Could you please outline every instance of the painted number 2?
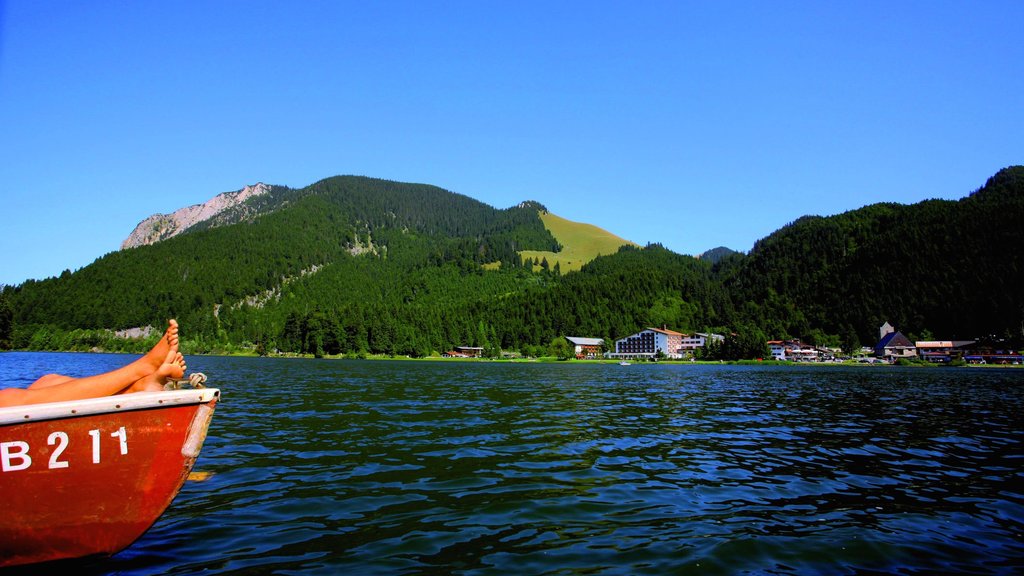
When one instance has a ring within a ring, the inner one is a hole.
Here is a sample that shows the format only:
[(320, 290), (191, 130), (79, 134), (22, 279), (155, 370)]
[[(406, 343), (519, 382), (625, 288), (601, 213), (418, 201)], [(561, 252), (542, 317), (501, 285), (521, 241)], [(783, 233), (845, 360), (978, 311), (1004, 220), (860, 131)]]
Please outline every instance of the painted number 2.
[(50, 458), (49, 465), (49, 469), (62, 468), (68, 468), (69, 462), (59, 459), (68, 446), (68, 436), (66, 432), (58, 431), (50, 434), (48, 438), (48, 445), (52, 446), (56, 444), (56, 447), (52, 453)]

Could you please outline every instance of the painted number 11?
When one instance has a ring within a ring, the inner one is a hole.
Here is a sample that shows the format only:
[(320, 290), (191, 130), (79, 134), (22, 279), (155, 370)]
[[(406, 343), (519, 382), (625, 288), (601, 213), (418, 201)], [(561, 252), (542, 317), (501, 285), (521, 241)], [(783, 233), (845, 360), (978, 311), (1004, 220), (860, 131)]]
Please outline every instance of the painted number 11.
[[(96, 429), (88, 431), (92, 439), (92, 462), (96, 464), (100, 463), (100, 444), (101, 432)], [(122, 426), (117, 431), (110, 434), (113, 437), (119, 438), (120, 454), (125, 456), (128, 452), (127, 437), (126, 428)]]

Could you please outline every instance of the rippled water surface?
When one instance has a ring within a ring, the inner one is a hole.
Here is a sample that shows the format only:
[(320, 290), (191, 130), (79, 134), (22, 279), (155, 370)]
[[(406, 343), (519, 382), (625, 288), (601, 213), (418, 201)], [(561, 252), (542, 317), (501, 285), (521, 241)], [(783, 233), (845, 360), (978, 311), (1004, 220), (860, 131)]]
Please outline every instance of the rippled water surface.
[[(213, 474), (205, 481), (189, 482), (157, 524), (129, 549), (110, 559), (73, 566), (79, 572), (131, 574), (567, 574), (1020, 573), (1024, 568), (1024, 369), (795, 367), (400, 362), (193, 357), (189, 369), (205, 372), (223, 394), (196, 470)], [(16, 384), (19, 376), (46, 372), (83, 373), (121, 364), (123, 355), (0, 354), (0, 381)]]

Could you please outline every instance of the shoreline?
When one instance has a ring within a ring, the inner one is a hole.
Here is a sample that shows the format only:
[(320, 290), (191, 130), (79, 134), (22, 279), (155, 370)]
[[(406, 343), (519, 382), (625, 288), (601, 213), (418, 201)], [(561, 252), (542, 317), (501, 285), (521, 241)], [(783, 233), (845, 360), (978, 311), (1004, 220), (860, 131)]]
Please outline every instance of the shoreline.
[[(520, 358), (487, 358), (431, 356), (416, 358), (405, 356), (392, 356), (380, 354), (348, 354), (317, 356), (309, 354), (274, 354), (260, 355), (254, 352), (224, 352), (184, 353), (188, 357), (223, 357), (316, 360), (353, 360), (417, 362), (539, 364), (618, 365), (622, 360), (602, 359), (561, 359), (554, 357)], [(656, 361), (638, 360), (630, 362), (629, 366), (646, 366), (669, 365), (677, 366), (692, 365), (712, 365), (792, 367), (848, 367), (852, 366), (870, 368), (887, 367), (934, 368), (1020, 368), (1024, 366), (1011, 364), (972, 364), (954, 365), (924, 362), (920, 360), (902, 364), (898, 363), (845, 361), (839, 362), (800, 362), (769, 360), (734, 360), (722, 361), (700, 360), (660, 360)], [(136, 355), (140, 353), (93, 349), (91, 350), (5, 350), (0, 353), (51, 353), (55, 354), (70, 353)]]

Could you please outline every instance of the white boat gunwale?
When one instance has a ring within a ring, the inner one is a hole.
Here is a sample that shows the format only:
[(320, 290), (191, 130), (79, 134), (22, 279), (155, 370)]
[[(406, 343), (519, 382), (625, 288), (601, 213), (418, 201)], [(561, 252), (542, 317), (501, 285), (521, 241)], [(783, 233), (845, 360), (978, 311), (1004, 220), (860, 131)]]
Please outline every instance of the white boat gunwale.
[(0, 426), (31, 422), (35, 422), (109, 413), (160, 408), (183, 405), (203, 404), (219, 398), (220, 390), (216, 388), (195, 389), (143, 392), (78, 400), (33, 404), (0, 408)]

